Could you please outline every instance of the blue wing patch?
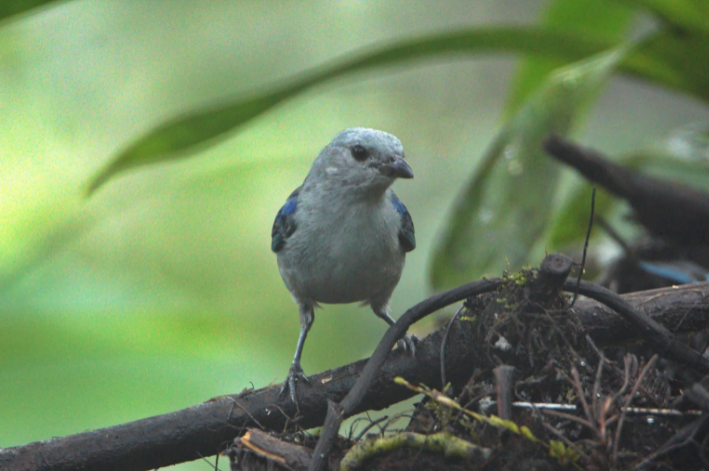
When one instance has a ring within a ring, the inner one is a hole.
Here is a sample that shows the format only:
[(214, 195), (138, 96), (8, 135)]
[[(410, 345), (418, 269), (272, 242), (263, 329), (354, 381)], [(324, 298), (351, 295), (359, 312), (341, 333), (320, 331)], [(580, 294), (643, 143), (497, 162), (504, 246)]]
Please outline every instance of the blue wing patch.
[(407, 209), (394, 193), (392, 191), (392, 201), (396, 210), (400, 215), (402, 224), (400, 230), (399, 228), (398, 236), (401, 246), (405, 252), (409, 252), (415, 249), (416, 245), (415, 232), (413, 221)]
[(300, 191), (301, 186), (291, 193), (283, 207), (277, 213), (272, 229), (272, 241), (271, 248), (273, 252), (278, 252), (284, 248), (287, 239), (296, 231), (296, 225), (294, 217), (297, 207), (297, 197)]
[(651, 274), (668, 280), (675, 283), (682, 284), (686, 284), (709, 280), (709, 275), (705, 269), (698, 265), (692, 262), (683, 261), (669, 262), (650, 262), (641, 260), (638, 263), (641, 269)]

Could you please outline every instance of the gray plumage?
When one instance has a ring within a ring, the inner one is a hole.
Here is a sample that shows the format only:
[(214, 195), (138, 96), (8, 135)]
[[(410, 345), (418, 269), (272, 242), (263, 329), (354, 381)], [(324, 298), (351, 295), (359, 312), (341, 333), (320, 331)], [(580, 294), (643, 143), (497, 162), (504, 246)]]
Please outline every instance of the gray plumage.
[[(302, 185), (292, 193), (277, 215), (272, 229), (272, 250), (276, 252), (279, 271), (300, 310), (301, 331), (294, 360), (283, 390), (289, 389), (295, 403), (295, 378), (307, 380), (300, 366), (303, 344), (314, 319), (314, 309), (319, 303), (332, 304), (359, 302), (370, 305), (375, 314), (390, 324), (394, 322), (388, 315), (388, 302), (401, 276), (407, 252), (415, 248), (414, 226), (409, 213), (389, 187), (396, 178), (413, 178), (413, 173), (404, 159), (403, 145), (395, 136), (381, 131), (363, 128), (353, 128), (342, 132), (320, 153)], [(414, 350), (413, 342), (408, 338), (405, 345)]]

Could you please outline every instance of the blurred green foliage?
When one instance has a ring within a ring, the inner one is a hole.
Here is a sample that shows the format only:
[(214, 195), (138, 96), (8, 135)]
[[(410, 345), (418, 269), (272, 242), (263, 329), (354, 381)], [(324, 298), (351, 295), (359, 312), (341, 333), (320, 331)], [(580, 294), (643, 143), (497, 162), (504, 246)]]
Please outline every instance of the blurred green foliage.
[[(542, 26), (549, 30), (566, 32), (572, 34), (608, 40), (613, 43), (619, 43), (623, 41), (634, 18), (634, 10), (615, 1), (579, 0), (575, 2), (561, 1), (550, 2), (543, 13), (539, 21)], [(525, 59), (520, 66), (508, 95), (508, 104), (506, 108), (506, 119), (510, 117), (529, 96), (536, 89), (543, 83), (551, 72), (565, 64), (563, 60), (547, 55)]]
[[(285, 85), (256, 96), (178, 116), (157, 127), (115, 157), (89, 184), (88, 191), (93, 192), (112, 177), (129, 169), (185, 157), (185, 152), (192, 152), (235, 129), (285, 100), (302, 93), (312, 87), (341, 76), (373, 68), (456, 53), (511, 51), (552, 56), (569, 61), (613, 47), (614, 43), (600, 36), (594, 37), (551, 29), (499, 28), (467, 30), (455, 33), (409, 40), (329, 66), (290, 80)], [(674, 36), (660, 34), (630, 58), (624, 69), (639, 76), (707, 98), (705, 77), (693, 67), (686, 67), (686, 56), (692, 56), (690, 63), (700, 65), (709, 55), (703, 48), (705, 38), (677, 42)], [(517, 85), (523, 96), (540, 78), (553, 69), (547, 61), (537, 63), (543, 68), (525, 70), (526, 79)], [(673, 51), (680, 47), (686, 48), (680, 60), (676, 60)], [(518, 106), (519, 97), (513, 96), (512, 107)], [(615, 12), (611, 9), (607, 16), (614, 20)], [(629, 15), (622, 15), (620, 25), (623, 19), (630, 19)]]
[(529, 261), (529, 254), (544, 232), (553, 209), (549, 204), (557, 190), (560, 171), (560, 166), (544, 154), (542, 141), (550, 134), (567, 135), (575, 119), (627, 53), (624, 47), (609, 52), (552, 72), (543, 88), (525, 102), (500, 132), (484, 159), (484, 166), (474, 177), (454, 209), (450, 224), (445, 230), (443, 239), (432, 259), (432, 285), (438, 288), (456, 286), (487, 273), (499, 273), (508, 266), (519, 267)]
[(0, 21), (1, 21), (7, 18), (12, 18), (24, 13), (30, 12), (44, 6), (48, 6), (52, 4), (60, 3), (56, 0), (4, 0), (0, 5)]
[[(396, 185), (416, 223), (419, 248), (412, 253), (392, 303), (395, 318), (432, 288), (441, 288), (537, 260), (541, 252), (579, 243), (586, 231), (589, 188), (549, 160), (537, 147), (547, 130), (568, 133), (582, 120), (588, 123), (581, 138), (608, 152), (625, 154), (626, 164), (708, 187), (706, 127), (686, 128), (688, 121), (709, 118), (709, 32), (706, 0), (499, 2), (217, 2), (17, 2), (0, 6), (0, 87), (4, 92), (0, 145), (3, 157), (0, 181), (0, 448), (172, 411), (226, 393), (279, 381), (286, 373), (298, 331), (297, 311), (281, 281), (269, 245), (270, 223), (286, 196), (301, 182), (317, 152), (340, 130), (360, 124), (396, 133), (403, 141), (417, 179)], [(303, 358), (308, 373), (366, 357), (386, 327), (355, 306), (326, 306), (318, 315)], [(599, 194), (597, 211), (609, 216), (618, 212), (618, 204)], [(509, 82), (515, 64), (498, 53), (530, 53)], [(615, 70), (634, 78), (612, 81), (608, 92), (596, 93)]]

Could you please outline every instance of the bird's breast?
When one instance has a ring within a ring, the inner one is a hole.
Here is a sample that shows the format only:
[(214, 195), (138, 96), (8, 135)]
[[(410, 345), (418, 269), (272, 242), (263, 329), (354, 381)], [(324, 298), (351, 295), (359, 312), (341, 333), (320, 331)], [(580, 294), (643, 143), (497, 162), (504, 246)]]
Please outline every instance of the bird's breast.
[(322, 303), (338, 303), (365, 302), (384, 293), (392, 291), (398, 282), (404, 265), (405, 255), (399, 244), (397, 221), (380, 208), (363, 205), (353, 205), (345, 211), (324, 211), (322, 215), (312, 209), (297, 221), (297, 230), (288, 241), (285, 249), (278, 256), (279, 268), (286, 284), (296, 297)]

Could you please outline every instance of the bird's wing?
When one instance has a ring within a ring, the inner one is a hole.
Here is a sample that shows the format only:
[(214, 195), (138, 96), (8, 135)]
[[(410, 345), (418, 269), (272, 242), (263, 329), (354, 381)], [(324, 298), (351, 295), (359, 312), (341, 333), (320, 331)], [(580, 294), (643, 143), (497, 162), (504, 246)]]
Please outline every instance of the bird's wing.
[(404, 205), (392, 191), (392, 201), (395, 208), (401, 218), (401, 225), (399, 229), (398, 236), (401, 245), (405, 252), (409, 252), (415, 249), (416, 245), (415, 232), (413, 221), (410, 214)]
[(273, 252), (278, 252), (284, 248), (287, 239), (296, 231), (296, 224), (294, 218), (297, 206), (298, 195), (302, 187), (299, 187), (293, 191), (281, 209), (277, 213), (272, 229), (272, 243), (271, 248)]

